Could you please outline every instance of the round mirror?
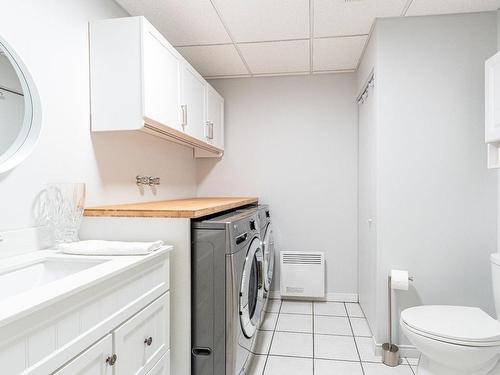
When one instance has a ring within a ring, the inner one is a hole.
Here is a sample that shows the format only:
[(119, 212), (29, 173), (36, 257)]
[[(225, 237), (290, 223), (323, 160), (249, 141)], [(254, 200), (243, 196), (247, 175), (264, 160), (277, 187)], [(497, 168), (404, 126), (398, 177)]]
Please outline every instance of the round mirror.
[(38, 96), (35, 86), (25, 67), (7, 43), (0, 38), (0, 173), (11, 169), (23, 161), (33, 150), (40, 134), (41, 120)]

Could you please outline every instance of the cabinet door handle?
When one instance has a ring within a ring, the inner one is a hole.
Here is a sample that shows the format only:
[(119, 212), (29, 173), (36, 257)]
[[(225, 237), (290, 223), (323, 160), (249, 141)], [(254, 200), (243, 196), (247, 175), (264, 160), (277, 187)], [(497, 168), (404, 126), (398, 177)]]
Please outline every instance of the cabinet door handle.
[(210, 122), (209, 125), (209, 139), (212, 140), (213, 138), (213, 124), (214, 126), (213, 122)]
[(151, 346), (153, 340), (152, 337), (149, 337), (144, 340), (144, 344), (148, 346)]
[(207, 121), (205, 123), (205, 138), (210, 139), (209, 137), (209, 133), (210, 123), (211, 122)]
[(115, 354), (111, 355), (113, 356), (108, 356), (106, 359), (106, 363), (110, 365), (111, 366), (112, 366), (116, 363), (117, 357), (117, 355)]
[(188, 125), (188, 122), (187, 105), (181, 105), (182, 115), (182, 126), (184, 127)]

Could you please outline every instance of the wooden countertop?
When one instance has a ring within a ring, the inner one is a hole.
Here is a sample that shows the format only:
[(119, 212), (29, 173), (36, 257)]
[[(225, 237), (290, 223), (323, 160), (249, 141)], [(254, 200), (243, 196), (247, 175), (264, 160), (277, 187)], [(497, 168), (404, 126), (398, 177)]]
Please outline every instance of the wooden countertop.
[(258, 198), (254, 197), (215, 197), (211, 198), (197, 198), (161, 201), (139, 203), (115, 205), (85, 208), (84, 216), (113, 217), (153, 217), (176, 218), (197, 218), (232, 209), (251, 204), (258, 204)]

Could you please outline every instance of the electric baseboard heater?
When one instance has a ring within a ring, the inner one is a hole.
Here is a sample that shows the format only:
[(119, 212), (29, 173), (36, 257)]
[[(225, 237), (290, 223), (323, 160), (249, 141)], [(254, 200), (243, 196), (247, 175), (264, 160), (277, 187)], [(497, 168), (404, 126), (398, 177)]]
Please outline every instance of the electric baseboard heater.
[(282, 251), (280, 254), (280, 294), (282, 298), (292, 298), (296, 297), (307, 298), (325, 298), (325, 261), (323, 252), (308, 252)]

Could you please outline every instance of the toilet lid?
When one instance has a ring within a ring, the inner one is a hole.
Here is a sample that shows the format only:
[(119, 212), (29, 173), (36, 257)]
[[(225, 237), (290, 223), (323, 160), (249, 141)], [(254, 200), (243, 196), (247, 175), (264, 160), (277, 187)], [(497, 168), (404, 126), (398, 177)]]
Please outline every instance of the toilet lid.
[(404, 310), (401, 314), (401, 320), (409, 326), (416, 330), (439, 338), (473, 343), (486, 342), (496, 342), (500, 341), (500, 323), (478, 308), (473, 307), (453, 306), (419, 306)]

